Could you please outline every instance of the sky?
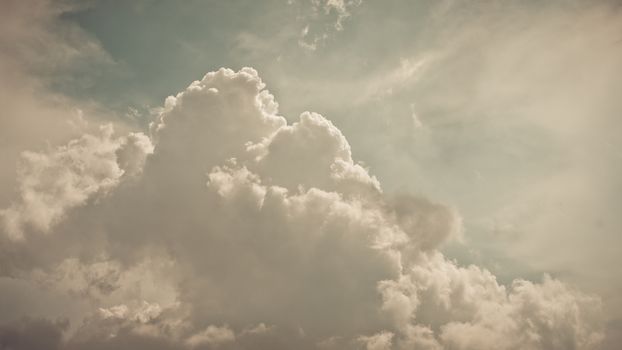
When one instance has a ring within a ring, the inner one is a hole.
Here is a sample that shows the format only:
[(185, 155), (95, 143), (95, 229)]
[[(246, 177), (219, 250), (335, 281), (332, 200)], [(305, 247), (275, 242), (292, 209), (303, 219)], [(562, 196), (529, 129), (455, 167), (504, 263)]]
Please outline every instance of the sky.
[(0, 349), (333, 349), (346, 350), (619, 349), (622, 345), (622, 199), (622, 63), (622, 6), (614, 0), (557, 0), (543, 1), (393, 0), (137, 1), (7, 0), (0, 2)]

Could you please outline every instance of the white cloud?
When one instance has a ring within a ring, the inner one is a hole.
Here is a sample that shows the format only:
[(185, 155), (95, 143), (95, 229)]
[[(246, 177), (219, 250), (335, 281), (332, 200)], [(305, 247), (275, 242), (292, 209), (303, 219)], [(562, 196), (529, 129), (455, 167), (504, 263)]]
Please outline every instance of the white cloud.
[(361, 342), (364, 343), (367, 350), (390, 350), (392, 347), (392, 341), (394, 334), (390, 332), (382, 332), (369, 336), (362, 336), (357, 339)]
[(559, 281), (546, 276), (540, 284), (516, 279), (509, 288), (499, 285), (494, 276), (487, 271), (473, 266), (461, 268), (437, 254), (416, 263), (399, 281), (383, 281), (378, 285), (384, 300), (383, 309), (390, 313), (402, 333), (398, 341), (399, 346), (421, 337), (412, 337), (413, 330), (421, 325), (430, 324), (441, 329), (436, 340), (428, 336), (431, 341), (425, 348), (438, 348), (436, 341), (449, 349), (564, 349), (568, 348), (587, 349), (596, 349), (605, 336), (602, 330), (601, 305), (599, 298), (585, 295), (568, 287)]
[(186, 343), (192, 347), (204, 345), (210, 345), (217, 346), (224, 343), (231, 342), (235, 341), (235, 335), (233, 331), (225, 325), (220, 327), (211, 325), (204, 330), (198, 333), (193, 335), (185, 341)]
[(253, 327), (250, 327), (243, 330), (242, 335), (249, 334), (264, 334), (269, 332), (273, 330), (274, 327), (270, 326), (268, 326), (262, 322)]
[(299, 1), (288, 1), (290, 6), (296, 3), (302, 8), (300, 18), (305, 26), (301, 30), (298, 42), (301, 47), (312, 51), (315, 50), (327, 40), (331, 34), (343, 30), (346, 19), (351, 16), (353, 9), (361, 5), (362, 0), (303, 0)]
[[(383, 193), (378, 181), (353, 160), (350, 145), (338, 128), (320, 114), (304, 113), (290, 126), (278, 113), (278, 105), (254, 69), (245, 68), (237, 72), (227, 69), (211, 72), (174, 97), (168, 97), (157, 121), (152, 126), (150, 139), (140, 133), (114, 139), (109, 128), (100, 136), (85, 136), (51, 152), (38, 154), (23, 179), (28, 192), (12, 206), (21, 225), (37, 223), (51, 234), (27, 236), (23, 242), (8, 242), (2, 260), (31, 259), (26, 263), (14, 264), (17, 271), (46, 263), (66, 261), (68, 253), (76, 255), (60, 273), (62, 281), (80, 290), (106, 285), (92, 302), (97, 306), (64, 345), (75, 348), (132, 344), (136, 348), (227, 347), (280, 349), (314, 347), (349, 349), (364, 345), (368, 349), (515, 348), (515, 341), (526, 341), (535, 349), (591, 348), (600, 340), (599, 300), (576, 291), (549, 277), (539, 284), (519, 280), (506, 289), (489, 271), (475, 266), (461, 267), (444, 257), (437, 249), (447, 240), (461, 236), (461, 221), (455, 210), (418, 197), (392, 198)], [(145, 280), (175, 292), (161, 295), (136, 279), (140, 275), (153, 276)], [(34, 259), (28, 246), (46, 246), (46, 259)], [(43, 172), (52, 172), (59, 181), (44, 181)], [(101, 253), (103, 263), (83, 255)], [(165, 267), (151, 262), (166, 259)], [(82, 215), (70, 215), (79, 206)], [(68, 276), (67, 271), (76, 271), (77, 277)], [(35, 205), (23, 198), (36, 198)]]
[[(17, 239), (22, 238), (25, 229), (33, 229), (40, 232), (46, 232), (63, 218), (67, 211), (77, 206), (83, 205), (93, 196), (105, 194), (118, 184), (119, 180), (126, 171), (130, 175), (137, 172), (144, 162), (146, 155), (153, 151), (150, 140), (141, 134), (132, 134), (127, 138), (114, 138), (112, 125), (101, 127), (101, 135), (86, 135), (47, 153), (39, 152), (23, 152), (21, 164), (18, 169), (18, 176), (20, 200), (4, 210), (0, 211), (3, 222), (10, 237)], [(121, 154), (122, 164), (117, 164), (117, 152)]]
[(96, 40), (70, 21), (61, 20), (62, 15), (80, 6), (74, 2), (41, 0), (25, 1), (7, 0), (0, 4), (0, 63), (0, 102), (2, 109), (0, 116), (0, 157), (3, 163), (0, 167), (0, 208), (10, 202), (17, 184), (15, 180), (16, 166), (23, 150), (39, 150), (65, 143), (69, 140), (80, 136), (86, 131), (94, 128), (86, 126), (88, 121), (103, 118), (102, 114), (92, 103), (78, 102), (51, 90), (49, 86), (65, 85), (69, 79), (85, 87), (103, 68), (111, 66), (112, 61)]

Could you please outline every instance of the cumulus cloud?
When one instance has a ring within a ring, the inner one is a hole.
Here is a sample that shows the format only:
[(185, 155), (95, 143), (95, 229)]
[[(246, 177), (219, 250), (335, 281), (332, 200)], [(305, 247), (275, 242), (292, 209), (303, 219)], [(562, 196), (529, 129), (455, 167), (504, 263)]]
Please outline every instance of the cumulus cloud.
[[(390, 313), (401, 334), (397, 344), (401, 348), (410, 348), (415, 340), (421, 343), (417, 348), (428, 349), (448, 348), (453, 349), (564, 349), (568, 348), (585, 349), (597, 348), (603, 338), (600, 300), (596, 297), (585, 295), (548, 276), (539, 284), (523, 280), (516, 280), (508, 287), (500, 285), (491, 273), (475, 266), (460, 267), (436, 253), (413, 265), (409, 272), (396, 281), (383, 281), (378, 287), (383, 296), (383, 309)], [(439, 339), (435, 340), (432, 335), (435, 328)], [(420, 342), (427, 338), (426, 346)]]
[[(20, 176), (23, 190), (4, 213), (4, 234), (14, 237), (16, 227), (46, 231), (47, 235), (26, 235), (22, 241), (3, 240), (2, 261), (32, 259), (27, 263), (14, 263), (17, 278), (31, 279), (35, 270), (39, 279), (79, 270), (79, 278), (64, 277), (47, 288), (59, 288), (73, 280), (79, 290), (95, 289), (99, 292), (77, 294), (91, 303), (80, 324), (65, 332), (65, 340), (52, 339), (50, 347), (73, 349), (135, 348), (312, 349), (520, 349), (525, 344), (534, 349), (596, 348), (602, 337), (598, 298), (581, 293), (548, 276), (540, 283), (518, 280), (505, 287), (489, 271), (475, 266), (462, 267), (438, 252), (444, 242), (462, 236), (460, 216), (452, 208), (417, 197), (392, 197), (384, 193), (378, 180), (353, 159), (350, 145), (338, 128), (320, 114), (305, 112), (291, 125), (278, 112), (278, 105), (254, 69), (244, 68), (237, 72), (225, 68), (209, 73), (178, 94), (167, 99), (158, 118), (151, 125), (149, 137), (139, 133), (114, 137), (111, 128), (104, 128), (100, 136), (84, 136), (48, 153), (31, 153)], [(130, 276), (150, 275), (150, 282), (169, 291), (166, 297)], [(27, 249), (48, 246), (45, 263), (58, 268), (47, 268)], [(3, 334), (3, 344), (15, 339)]]
[(104, 194), (118, 184), (120, 178), (126, 172), (130, 175), (137, 173), (141, 169), (147, 154), (153, 151), (150, 140), (143, 134), (131, 134), (126, 138), (113, 138), (113, 128), (109, 125), (101, 128), (101, 135), (86, 135), (47, 153), (41, 152), (23, 152), (21, 162), (18, 168), (18, 177), (20, 200), (7, 209), (0, 212), (9, 235), (14, 238), (21, 238), (26, 227), (45, 233), (64, 216), (66, 211), (84, 203), (90, 198), (99, 194)]
[(368, 350), (386, 350), (391, 349), (392, 345), (392, 341), (394, 334), (386, 331), (370, 336), (362, 336), (358, 338), (359, 341), (365, 344), (365, 348)]
[(193, 335), (186, 340), (186, 343), (192, 348), (203, 345), (210, 345), (217, 346), (224, 343), (231, 342), (235, 340), (235, 335), (232, 330), (225, 326), (220, 327), (211, 325), (204, 330), (198, 333)]
[[(103, 113), (90, 103), (76, 101), (56, 91), (51, 91), (50, 86), (65, 87), (70, 82), (78, 85), (82, 88), (90, 85), (90, 81), (106, 67), (110, 67), (114, 63), (95, 38), (90, 36), (74, 23), (62, 19), (65, 14), (83, 6), (73, 1), (59, 1), (43, 0), (21, 1), (8, 0), (0, 3), (0, 76), (0, 103), (3, 107), (0, 116), (0, 158), (2, 162), (0, 169), (0, 207), (7, 207), (19, 185), (16, 173), (21, 172), (29, 161), (23, 159), (23, 151), (32, 150), (27, 155), (34, 159), (42, 150), (52, 148), (81, 136), (86, 132), (97, 134), (99, 130), (90, 121), (103, 119)], [(46, 226), (54, 214), (36, 214), (39, 227)], [(20, 235), (20, 219), (16, 218), (14, 233)]]
[(301, 47), (312, 51), (317, 49), (332, 33), (343, 30), (343, 23), (350, 16), (353, 9), (361, 5), (362, 0), (301, 0), (303, 1), (288, 0), (289, 5), (296, 3), (301, 7), (301, 13), (300, 18), (303, 22), (304, 26), (300, 34), (298, 43)]

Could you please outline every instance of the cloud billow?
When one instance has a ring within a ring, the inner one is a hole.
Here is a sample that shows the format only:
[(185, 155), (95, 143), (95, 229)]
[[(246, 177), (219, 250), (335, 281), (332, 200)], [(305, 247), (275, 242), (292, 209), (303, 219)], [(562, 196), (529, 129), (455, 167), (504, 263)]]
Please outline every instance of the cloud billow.
[(340, 130), (320, 114), (305, 112), (291, 125), (278, 112), (278, 105), (254, 69), (244, 68), (237, 72), (225, 68), (209, 73), (177, 95), (168, 97), (148, 136), (139, 132), (117, 137), (111, 127), (102, 128), (101, 135), (86, 135), (50, 152), (24, 153), (18, 180), (22, 192), (2, 214), (1, 262), (7, 262), (4, 274), (30, 281), (42, 288), (70, 293), (88, 301), (78, 324), (32, 318), (5, 324), (0, 331), (0, 345), (12, 349), (33, 349), (39, 345), (23, 340), (45, 331), (51, 348), (68, 349), (180, 349), (583, 349), (597, 348), (603, 337), (600, 299), (573, 289), (546, 275), (540, 284), (518, 279), (508, 286), (501, 285), (489, 271), (476, 266), (460, 266), (438, 251), (443, 242), (462, 237), (461, 219), (455, 209), (413, 196), (393, 197), (384, 194), (380, 182), (353, 159), (350, 145)]

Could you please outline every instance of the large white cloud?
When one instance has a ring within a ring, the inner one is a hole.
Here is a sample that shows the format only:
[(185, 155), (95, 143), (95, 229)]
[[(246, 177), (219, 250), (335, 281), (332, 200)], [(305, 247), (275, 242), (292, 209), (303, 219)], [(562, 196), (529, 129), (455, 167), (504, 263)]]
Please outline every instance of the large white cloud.
[[(591, 349), (601, 341), (600, 301), (546, 276), (541, 284), (519, 280), (508, 286), (501, 285), (489, 271), (475, 266), (461, 267), (437, 251), (444, 241), (461, 237), (461, 221), (455, 210), (417, 197), (391, 198), (383, 193), (379, 182), (352, 158), (350, 146), (340, 130), (319, 114), (303, 113), (293, 125), (278, 115), (278, 105), (253, 68), (245, 68), (237, 72), (225, 68), (209, 73), (175, 96), (168, 98), (158, 119), (152, 125), (150, 139), (140, 133), (115, 138), (107, 128), (102, 136), (85, 136), (48, 153), (30, 154), (20, 176), (23, 192), (5, 212), (3, 235), (15, 236), (15, 227), (32, 226), (48, 235), (31, 234), (21, 241), (2, 240), (1, 261), (10, 263), (12, 276), (46, 282), (46, 288), (57, 289), (70, 284), (88, 292), (78, 293), (93, 306), (84, 310), (82, 321), (69, 330), (64, 323), (28, 319), (6, 325), (0, 335), (9, 348), (33, 348), (25, 339), (44, 329), (51, 335), (49, 348), (102, 349), (106, 348), (341, 349), (357, 348), (378, 349)], [(136, 282), (139, 275), (150, 276), (147, 282)], [(66, 332), (66, 340), (57, 339), (57, 333)]]

